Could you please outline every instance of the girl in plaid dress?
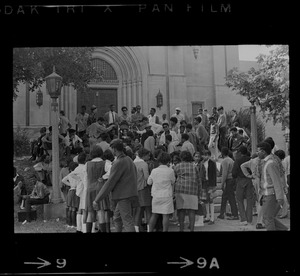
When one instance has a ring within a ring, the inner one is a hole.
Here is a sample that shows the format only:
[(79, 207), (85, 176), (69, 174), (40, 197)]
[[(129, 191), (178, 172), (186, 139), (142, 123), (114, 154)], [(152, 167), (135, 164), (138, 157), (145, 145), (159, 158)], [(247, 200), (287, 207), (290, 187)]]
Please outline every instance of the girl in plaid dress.
[(177, 164), (174, 169), (175, 175), (176, 177), (175, 188), (176, 206), (179, 220), (180, 228), (181, 233), (184, 229), (184, 220), (186, 212), (188, 212), (190, 225), (190, 231), (194, 231), (195, 219), (195, 213), (198, 209), (198, 196), (201, 190), (200, 174), (198, 170), (193, 163), (193, 157), (189, 151), (182, 151), (180, 154), (181, 163)]

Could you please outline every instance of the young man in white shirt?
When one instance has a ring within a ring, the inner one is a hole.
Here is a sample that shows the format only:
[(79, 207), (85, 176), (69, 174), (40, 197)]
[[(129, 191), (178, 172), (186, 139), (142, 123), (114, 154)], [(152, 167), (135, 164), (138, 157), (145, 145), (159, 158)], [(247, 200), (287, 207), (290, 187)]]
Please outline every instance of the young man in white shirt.
[(70, 129), (69, 128), (68, 133), (64, 140), (66, 148), (66, 155), (68, 156), (71, 154), (76, 154), (80, 153), (83, 149), (82, 140), (80, 137), (75, 134), (75, 129)]

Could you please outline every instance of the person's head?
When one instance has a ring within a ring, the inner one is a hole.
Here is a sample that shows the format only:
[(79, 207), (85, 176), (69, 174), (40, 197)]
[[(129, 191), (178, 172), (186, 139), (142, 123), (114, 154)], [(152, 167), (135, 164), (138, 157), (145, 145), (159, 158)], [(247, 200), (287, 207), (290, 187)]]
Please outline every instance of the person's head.
[(87, 106), (83, 105), (81, 107), (81, 112), (83, 115), (86, 111), (86, 107)]
[(145, 161), (146, 161), (150, 159), (150, 151), (144, 148), (140, 148), (137, 153), (139, 157), (140, 158), (144, 160)]
[(168, 131), (169, 129), (169, 124), (167, 123), (163, 123), (162, 126), (164, 131)]
[(154, 136), (154, 132), (150, 129), (147, 129), (146, 134), (147, 132), (147, 136)]
[(230, 130), (230, 131), (232, 135), (236, 135), (237, 133), (237, 128), (236, 127), (232, 127)]
[(97, 121), (99, 124), (103, 124), (105, 121), (105, 119), (101, 116), (100, 115), (97, 119)]
[(193, 160), (192, 154), (188, 151), (181, 151), (180, 156), (181, 161), (186, 162), (192, 162)]
[(50, 134), (51, 132), (52, 134), (52, 126), (49, 126), (48, 130)]
[(107, 141), (109, 137), (110, 136), (106, 133), (102, 133), (101, 135), (100, 133), (100, 137), (102, 141)]
[(140, 113), (141, 109), (141, 107), (142, 106), (138, 105), (136, 107), (136, 112), (139, 113)]
[(96, 145), (94, 145), (91, 149), (90, 153), (90, 157), (91, 159), (98, 158), (102, 158), (103, 154), (103, 151), (101, 147)]
[(247, 147), (242, 145), (242, 147), (241, 145), (237, 151), (237, 153), (243, 156), (247, 155), (248, 154), (248, 150)]
[(165, 137), (165, 140), (167, 144), (171, 143), (172, 141), (172, 136), (169, 134), (168, 133)]
[(200, 124), (202, 120), (201, 117), (195, 117), (194, 120), (195, 125), (196, 125)]
[(234, 108), (232, 111), (232, 116), (237, 115), (237, 112)]
[(110, 146), (113, 151), (113, 154), (116, 155), (120, 153), (123, 153), (124, 151), (124, 145), (122, 140), (120, 139), (115, 139), (111, 141)]
[(187, 133), (183, 133), (181, 136), (182, 141), (184, 142), (189, 140), (189, 135)]
[(110, 111), (115, 111), (115, 105), (114, 104), (111, 104), (109, 105)]
[(206, 108), (203, 110), (203, 114), (207, 115), (208, 114), (208, 110)]
[(238, 132), (239, 135), (243, 136), (243, 129), (239, 129)]
[(212, 124), (215, 124), (216, 122), (216, 120), (214, 116), (210, 116), (209, 118), (209, 122)]
[(195, 162), (198, 163), (199, 163), (201, 159), (201, 155), (200, 152), (195, 152), (193, 156)]
[(177, 115), (180, 114), (181, 110), (178, 106), (176, 109), (175, 107), (175, 112)]
[(184, 132), (186, 128), (184, 125), (180, 125), (179, 130), (181, 134), (184, 133)]
[(91, 110), (92, 113), (97, 113), (97, 107), (94, 105), (92, 105)]
[(166, 114), (162, 114), (162, 119), (165, 120), (166, 120), (167, 115)]
[(222, 147), (221, 150), (221, 155), (224, 157), (229, 156), (229, 151), (228, 147)]
[(233, 126), (235, 127), (239, 127), (239, 123), (238, 122), (234, 122)]
[(151, 108), (150, 111), (150, 115), (153, 116), (154, 116), (155, 112), (156, 114), (156, 109), (155, 108)]
[(86, 160), (86, 153), (85, 152), (81, 152), (80, 154), (79, 152), (78, 158), (79, 159), (77, 159), (79, 164), (85, 164)]
[(198, 109), (198, 114), (203, 114), (203, 109), (201, 108)]
[(224, 110), (223, 106), (220, 106), (217, 110), (219, 114), (223, 114)]
[(279, 160), (283, 160), (285, 157), (285, 152), (282, 150), (278, 150), (273, 153), (281, 159)]
[(186, 129), (188, 133), (189, 132), (192, 131), (192, 127), (193, 129), (192, 124), (191, 125), (190, 123), (186, 125)]
[(181, 122), (180, 120), (180, 126), (182, 126), (186, 127), (187, 123), (186, 120), (182, 120)]
[(158, 162), (163, 165), (168, 165), (170, 163), (171, 159), (169, 154), (165, 152), (161, 152), (158, 158)]
[(71, 161), (69, 165), (69, 169), (70, 171), (74, 171), (75, 169), (78, 165), (76, 162)]
[(108, 149), (104, 151), (103, 154), (103, 160), (108, 160), (112, 162), (114, 161), (114, 156), (111, 150), (109, 149)]
[(212, 107), (212, 113), (217, 113), (217, 107)]
[(47, 130), (46, 127), (42, 127), (40, 130), (40, 134), (42, 135), (46, 134)]
[(60, 114), (61, 116), (65, 116), (65, 112), (62, 110), (61, 109)]
[(178, 122), (178, 119), (176, 117), (172, 117), (171, 116), (170, 121), (171, 126), (175, 126)]
[(257, 145), (257, 153), (259, 158), (262, 159), (263, 159), (267, 156), (271, 154), (272, 149), (269, 143), (265, 142), (262, 142)]
[(211, 157), (211, 152), (208, 150), (204, 150), (203, 153), (203, 160), (206, 161)]
[(74, 136), (75, 137), (76, 130), (74, 129), (68, 129), (69, 137), (71, 140)]
[(263, 141), (269, 143), (271, 147), (271, 149), (272, 151), (275, 145), (275, 143), (272, 137), (268, 137)]
[(137, 110), (136, 107), (132, 107), (131, 112), (131, 114), (135, 114)]
[(127, 115), (128, 110), (126, 106), (123, 106), (121, 109), (124, 115)]

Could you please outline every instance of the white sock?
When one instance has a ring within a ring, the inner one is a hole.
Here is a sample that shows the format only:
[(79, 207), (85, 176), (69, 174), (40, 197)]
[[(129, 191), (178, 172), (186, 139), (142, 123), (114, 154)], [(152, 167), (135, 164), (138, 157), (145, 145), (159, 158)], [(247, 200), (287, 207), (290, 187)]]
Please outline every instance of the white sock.
[(210, 208), (211, 214), (210, 212), (211, 216), (211, 219), (209, 220), (214, 221), (214, 203), (212, 203), (210, 204)]
[(206, 219), (209, 220), (210, 220), (210, 215), (209, 204), (205, 204), (206, 212)]
[(139, 232), (139, 227), (138, 226), (134, 226), (136, 232)]
[(148, 223), (147, 226), (147, 232), (150, 232), (150, 227)]
[(96, 232), (95, 228), (96, 226), (96, 222), (93, 222), (92, 227), (92, 233), (95, 233)]
[(76, 219), (77, 227), (77, 231), (81, 231), (82, 233), (82, 214), (77, 214)]

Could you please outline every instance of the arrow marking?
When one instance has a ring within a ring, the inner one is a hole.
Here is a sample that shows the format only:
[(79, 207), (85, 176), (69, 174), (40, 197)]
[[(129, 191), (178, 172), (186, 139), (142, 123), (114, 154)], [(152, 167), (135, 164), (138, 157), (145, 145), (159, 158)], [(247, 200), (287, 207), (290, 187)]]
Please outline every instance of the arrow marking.
[(169, 262), (166, 264), (185, 264), (179, 268), (184, 268), (185, 267), (193, 264), (194, 262), (191, 261), (182, 257), (179, 257), (184, 260), (186, 261), (184, 262)]
[(38, 268), (38, 269), (46, 266), (51, 265), (51, 263), (38, 257), (37, 257), (38, 259), (42, 261), (43, 262), (24, 262), (24, 264), (33, 264), (42, 265), (36, 268)]

